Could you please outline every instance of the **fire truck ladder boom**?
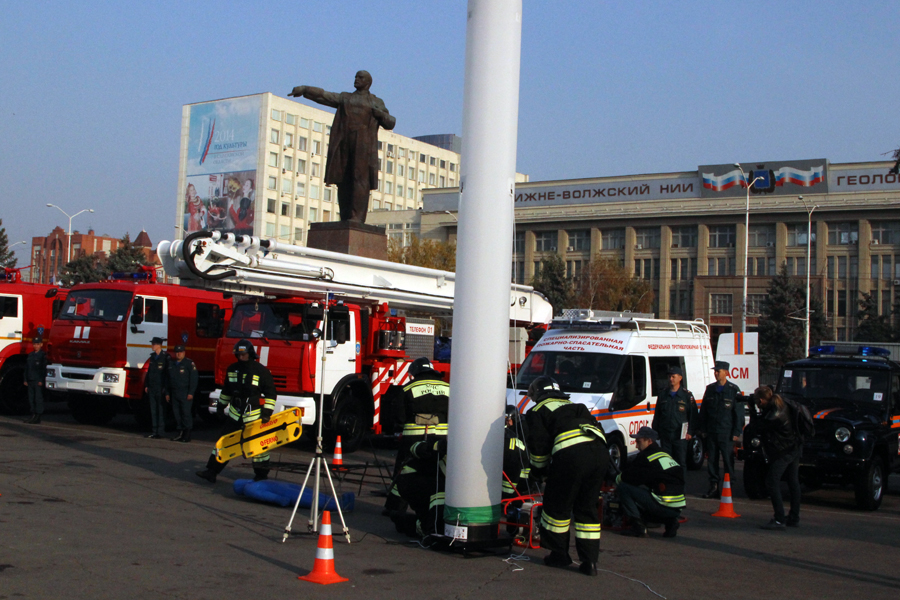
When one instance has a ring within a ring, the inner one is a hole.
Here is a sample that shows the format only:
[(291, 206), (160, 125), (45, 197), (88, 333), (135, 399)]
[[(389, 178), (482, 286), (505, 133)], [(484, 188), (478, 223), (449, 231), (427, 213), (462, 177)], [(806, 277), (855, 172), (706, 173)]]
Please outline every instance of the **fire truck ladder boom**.
[[(394, 308), (435, 313), (451, 313), (455, 288), (455, 273), (288, 244), (276, 240), (216, 231), (201, 231), (190, 234), (184, 241), (160, 241), (157, 251), (167, 275), (180, 277), (182, 285), (253, 296), (333, 292), (340, 296), (376, 302), (387, 302)], [(510, 320), (527, 323), (549, 323), (552, 318), (552, 307), (542, 295), (529, 286), (510, 285)]]

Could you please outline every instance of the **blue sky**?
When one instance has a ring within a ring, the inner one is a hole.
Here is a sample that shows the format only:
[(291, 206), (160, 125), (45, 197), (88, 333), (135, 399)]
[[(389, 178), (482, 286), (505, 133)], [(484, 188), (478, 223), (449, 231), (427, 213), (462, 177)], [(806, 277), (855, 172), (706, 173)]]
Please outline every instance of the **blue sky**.
[[(365, 68), (374, 75), (373, 89), (396, 117), (398, 134), (461, 133), (466, 3), (430, 0), (389, 2), (306, 0), (302, 2), (46, 2), (5, 2), (0, 21), (0, 144), (0, 175), (5, 183), (0, 214), (11, 242), (45, 234), (68, 221), (48, 201), (72, 213), (91, 207), (98, 212), (77, 217), (73, 228), (117, 236), (146, 229), (154, 243), (173, 235), (182, 104), (262, 92), (284, 95), (295, 85), (309, 84), (335, 91), (352, 90), (353, 73)], [(896, 1), (814, 2), (598, 1), (524, 2), (519, 125), (518, 170), (540, 180), (694, 170), (700, 164), (827, 158), (835, 163), (880, 160), (900, 143), (897, 121), (900, 12)]]

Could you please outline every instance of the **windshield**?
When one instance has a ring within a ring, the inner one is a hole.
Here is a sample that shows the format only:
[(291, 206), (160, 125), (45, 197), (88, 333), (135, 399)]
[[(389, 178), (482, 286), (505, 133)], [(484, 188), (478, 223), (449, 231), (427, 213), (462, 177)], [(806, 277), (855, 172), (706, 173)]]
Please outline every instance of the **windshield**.
[(124, 321), (129, 312), (133, 295), (132, 291), (100, 289), (82, 290), (70, 292), (58, 316), (61, 320), (83, 320)]
[(829, 367), (801, 368), (785, 369), (780, 382), (779, 391), (783, 394), (792, 398), (821, 404), (820, 400), (854, 402), (882, 402), (888, 397), (889, 387), (889, 372), (871, 369)]
[(317, 306), (306, 304), (274, 303), (248, 303), (238, 305), (235, 309), (228, 327), (227, 337), (238, 338), (261, 338), (281, 340), (304, 340), (303, 335), (311, 333), (322, 316), (322, 309)]
[(571, 393), (601, 393), (615, 391), (618, 374), (626, 358), (624, 355), (576, 352), (539, 352), (529, 354), (522, 366), (516, 379), (516, 389), (527, 389), (530, 383), (537, 377), (543, 375), (549, 376), (556, 380), (563, 392)]

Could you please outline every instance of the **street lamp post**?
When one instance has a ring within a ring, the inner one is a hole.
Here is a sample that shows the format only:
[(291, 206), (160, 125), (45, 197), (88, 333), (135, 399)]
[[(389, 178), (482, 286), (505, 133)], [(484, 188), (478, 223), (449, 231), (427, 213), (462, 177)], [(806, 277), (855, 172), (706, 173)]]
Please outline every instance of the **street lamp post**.
[(71, 246), (72, 224), (72, 220), (79, 215), (85, 212), (93, 213), (94, 209), (84, 209), (73, 215), (70, 215), (57, 205), (47, 202), (46, 207), (54, 207), (61, 211), (68, 219), (67, 244), (67, 263), (71, 262)]
[[(741, 324), (741, 333), (747, 333), (748, 290), (749, 237), (749, 210), (750, 190), (756, 182), (764, 178), (760, 176), (753, 179), (746, 187), (745, 231), (744, 257), (743, 282), (743, 298)], [(740, 169), (742, 176), (742, 181), (746, 184), (747, 178), (740, 164), (735, 162), (735, 166)]]
[(807, 256), (806, 257), (807, 274), (806, 281), (806, 294), (805, 329), (805, 341), (804, 352), (808, 355), (810, 344), (810, 288), (811, 266), (811, 217), (813, 212), (819, 205), (814, 205), (810, 208), (806, 203), (801, 194), (798, 198), (803, 204), (808, 214)]

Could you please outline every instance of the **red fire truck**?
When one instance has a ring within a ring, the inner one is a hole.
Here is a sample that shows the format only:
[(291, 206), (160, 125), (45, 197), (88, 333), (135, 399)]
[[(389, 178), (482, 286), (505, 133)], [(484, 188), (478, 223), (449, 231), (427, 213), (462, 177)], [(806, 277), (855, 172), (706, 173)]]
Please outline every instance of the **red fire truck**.
[(24, 385), (24, 368), (27, 355), (32, 351), (32, 338), (37, 337), (47, 338), (52, 322), (66, 297), (67, 290), (52, 285), (36, 284), (21, 281), (21, 269), (3, 268), (0, 272), (0, 411), (4, 414), (24, 414), (28, 412), (27, 390)]
[[(434, 345), (434, 316), (451, 316), (455, 273), (359, 257), (220, 232), (198, 232), (181, 241), (160, 243), (158, 250), (167, 274), (180, 276), (183, 285), (197, 286), (250, 297), (238, 303), (217, 351), (216, 380), (221, 385), (226, 367), (234, 361), (232, 346), (243, 337), (253, 342), (260, 361), (271, 370), (278, 393), (276, 411), (297, 407), (304, 408), (304, 423), (311, 424), (316, 418), (319, 395), (323, 394), (324, 428), (331, 436), (342, 435), (342, 451), (352, 452), (368, 432), (391, 434), (393, 429), (381, 417), (392, 413), (386, 404), (392, 387), (405, 384), (410, 360), (432, 354)], [(515, 330), (551, 320), (552, 309), (542, 295), (525, 286), (511, 286), (510, 321)], [(510, 361), (518, 364), (524, 357), (523, 335), (511, 336)], [(449, 364), (434, 363), (438, 369), (449, 373)]]
[(148, 267), (135, 274), (117, 274), (108, 282), (75, 285), (71, 290), (54, 323), (51, 335), (47, 383), (48, 390), (65, 393), (74, 418), (83, 423), (104, 424), (125, 407), (134, 412), (139, 422), (149, 422), (149, 407), (144, 393), (145, 363), (151, 351), (150, 340), (154, 337), (165, 338), (167, 347), (185, 344), (187, 356), (195, 362), (200, 374), (200, 393), (195, 395), (197, 407), (207, 403), (206, 395), (214, 386), (215, 348), (231, 309), (232, 302), (219, 293), (157, 283), (154, 268)]

